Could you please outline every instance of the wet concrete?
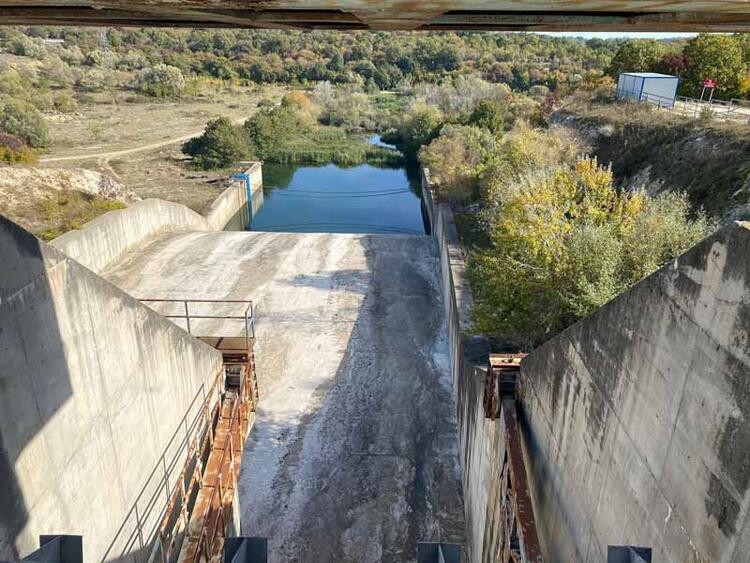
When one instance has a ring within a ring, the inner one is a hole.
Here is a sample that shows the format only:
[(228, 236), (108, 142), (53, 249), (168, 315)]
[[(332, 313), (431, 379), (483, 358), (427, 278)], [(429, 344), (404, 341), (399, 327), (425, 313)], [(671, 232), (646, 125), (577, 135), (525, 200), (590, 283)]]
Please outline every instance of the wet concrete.
[(248, 441), (242, 467), (240, 494), (243, 534), (269, 537), (270, 561), (331, 562), (414, 561), (417, 540), (463, 542), (464, 528), (454, 404), (451, 393), (447, 336), (438, 275), (438, 260), (434, 241), (426, 236), (248, 233), (219, 233), (167, 234), (106, 272), (104, 276), (138, 297), (251, 299), (256, 303), (258, 372), (261, 398), (256, 423)]

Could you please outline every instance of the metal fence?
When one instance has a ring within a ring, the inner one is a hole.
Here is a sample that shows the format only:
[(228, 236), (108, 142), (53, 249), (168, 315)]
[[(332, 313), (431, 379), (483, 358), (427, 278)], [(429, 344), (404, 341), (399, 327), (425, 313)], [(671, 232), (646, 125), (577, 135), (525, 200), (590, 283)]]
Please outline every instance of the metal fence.
[(214, 381), (209, 389), (202, 383), (181, 420), (127, 513), (101, 561), (123, 561), (142, 563), (153, 559), (158, 543), (159, 532), (162, 521), (165, 517), (174, 489), (185, 478), (182, 474), (185, 460), (210, 426), (212, 414), (220, 404), (224, 373), (222, 369), (216, 376)]
[(734, 98), (728, 101), (716, 99), (704, 100), (683, 96), (677, 96), (673, 98), (660, 96), (653, 94), (617, 89), (615, 95), (616, 99), (633, 99), (637, 101), (649, 103), (660, 109), (666, 110), (672, 113), (694, 118), (705, 117), (722, 120), (729, 120), (750, 123), (750, 100), (745, 100)]

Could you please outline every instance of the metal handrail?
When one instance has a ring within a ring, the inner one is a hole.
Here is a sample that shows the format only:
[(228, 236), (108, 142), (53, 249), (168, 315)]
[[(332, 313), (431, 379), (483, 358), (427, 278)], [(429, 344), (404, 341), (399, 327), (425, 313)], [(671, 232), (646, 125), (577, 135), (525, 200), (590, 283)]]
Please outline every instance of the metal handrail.
[(618, 100), (624, 97), (636, 100), (640, 102), (648, 102), (660, 109), (665, 109), (671, 112), (696, 118), (703, 109), (710, 110), (718, 118), (726, 120), (733, 119), (750, 121), (750, 113), (741, 111), (743, 107), (747, 107), (750, 101), (733, 98), (729, 101), (716, 99), (701, 100), (694, 98), (679, 95), (672, 98), (616, 87), (615, 96)]
[[(177, 451), (171, 459), (169, 463), (171, 470), (176, 464), (177, 460), (189, 444), (191, 435), (207, 411), (215, 390), (219, 388), (222, 382), (223, 368), (217, 374), (207, 394), (205, 384), (201, 383), (196, 393), (188, 406), (175, 431), (166, 445), (152, 470), (123, 520), (115, 535), (101, 559), (102, 563), (108, 559), (112, 550), (131, 518), (135, 515), (135, 526), (131, 532), (122, 551), (118, 554), (114, 554), (115, 558), (121, 558), (137, 538), (140, 548), (153, 541), (170, 499), (172, 491), (169, 486), (169, 473), (167, 469), (166, 454), (170, 449), (179, 433), (184, 429), (185, 435), (181, 440)], [(155, 530), (149, 533), (144, 540), (142, 518), (148, 515), (162, 489), (163, 484), (167, 492), (167, 502), (155, 522)], [(154, 491), (146, 504), (149, 509), (145, 515), (139, 515), (138, 505), (150, 485), (154, 485)], [(200, 395), (204, 398), (195, 416), (188, 425), (187, 417)], [(157, 483), (151, 483), (160, 468), (164, 471)]]
[[(245, 337), (248, 339), (255, 337), (254, 316), (254, 311), (253, 302), (249, 300), (211, 299), (187, 299), (165, 298), (141, 298), (137, 299), (142, 303), (182, 303), (184, 308), (184, 313), (180, 314), (166, 314), (155, 311), (167, 319), (185, 320), (186, 324), (187, 332), (193, 334), (190, 320), (244, 320), (244, 325)], [(244, 310), (242, 316), (234, 315), (190, 315), (190, 304), (200, 304), (202, 303), (233, 304), (242, 304), (246, 305)]]
[[(247, 373), (245, 373), (238, 389), (227, 420), (227, 428), (226, 441), (218, 463), (214, 484), (206, 504), (208, 508), (200, 524), (200, 528), (194, 536), (197, 540), (193, 551), (185, 554), (186, 563), (197, 563), (201, 561), (211, 559), (213, 547), (218, 535), (226, 533), (227, 523), (227, 515), (225, 511), (224, 499), (226, 491), (231, 488), (236, 488), (238, 476), (237, 465), (235, 454), (235, 440), (233, 428), (237, 425), (241, 435), (238, 445), (241, 453), (244, 436), (243, 424), (241, 410), (247, 399), (248, 388)], [(223, 469), (227, 461), (229, 455), (229, 462), (228, 483), (223, 483), (222, 475)], [(214, 502), (217, 502), (215, 524), (209, 530), (209, 523), (211, 519), (211, 511), (214, 510)]]

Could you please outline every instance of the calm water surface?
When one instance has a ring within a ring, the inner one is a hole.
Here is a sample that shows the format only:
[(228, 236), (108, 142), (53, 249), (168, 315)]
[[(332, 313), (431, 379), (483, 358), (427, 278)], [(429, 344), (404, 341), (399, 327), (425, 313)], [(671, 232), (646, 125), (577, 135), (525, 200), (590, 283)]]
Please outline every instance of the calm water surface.
[(366, 164), (345, 168), (331, 164), (323, 166), (307, 166), (264, 164), (264, 204), (252, 220), (251, 231), (305, 232), (425, 234), (421, 208), (419, 175), (416, 167), (384, 168)]

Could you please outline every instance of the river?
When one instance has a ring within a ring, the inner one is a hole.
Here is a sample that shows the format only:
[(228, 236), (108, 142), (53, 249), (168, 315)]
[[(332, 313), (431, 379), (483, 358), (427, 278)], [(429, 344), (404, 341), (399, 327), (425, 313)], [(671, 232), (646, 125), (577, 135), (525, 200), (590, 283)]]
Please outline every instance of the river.
[[(263, 183), (264, 203), (253, 219), (250, 229), (255, 231), (359, 233), (425, 234), (421, 206), (421, 190), (418, 168), (414, 166), (396, 167), (385, 167), (363, 164), (347, 168), (331, 164), (320, 166), (277, 164), (263, 164)], [(386, 147), (378, 136), (371, 136), (369, 142)]]

